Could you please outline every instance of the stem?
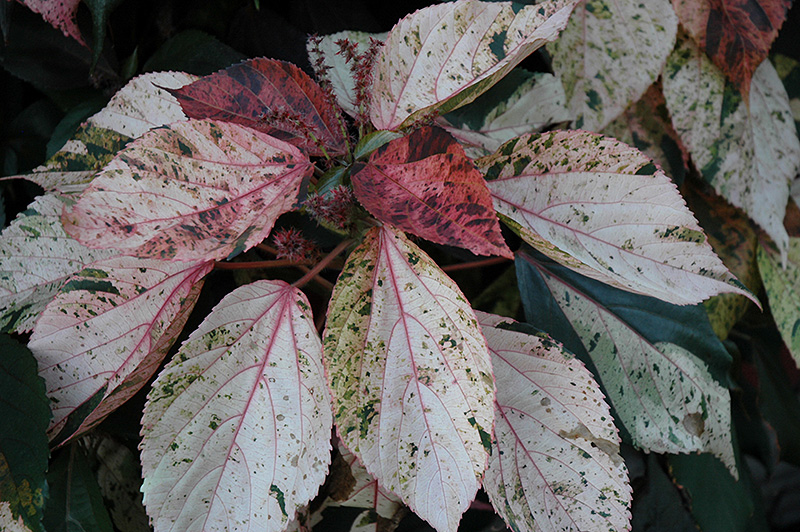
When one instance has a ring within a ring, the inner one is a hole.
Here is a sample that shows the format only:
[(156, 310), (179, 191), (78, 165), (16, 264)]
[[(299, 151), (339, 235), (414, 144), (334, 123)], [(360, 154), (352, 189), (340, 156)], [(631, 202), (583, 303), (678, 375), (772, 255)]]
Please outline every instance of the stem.
[(441, 268), (443, 271), (448, 272), (460, 270), (476, 268), (498, 264), (508, 261), (509, 259), (502, 257), (493, 257), (495, 258), (484, 259), (476, 261), (464, 263), (445, 266)]
[(332, 261), (351, 244), (354, 243), (355, 240), (349, 239), (341, 242), (328, 254), (302, 277), (291, 286), (298, 288), (300, 288), (326, 268), (331, 261)]
[(227, 270), (249, 269), (266, 268), (271, 268), (291, 266), (298, 266), (297, 262), (286, 259), (279, 259), (275, 260), (242, 262), (228, 262), (216, 261), (213, 268)]

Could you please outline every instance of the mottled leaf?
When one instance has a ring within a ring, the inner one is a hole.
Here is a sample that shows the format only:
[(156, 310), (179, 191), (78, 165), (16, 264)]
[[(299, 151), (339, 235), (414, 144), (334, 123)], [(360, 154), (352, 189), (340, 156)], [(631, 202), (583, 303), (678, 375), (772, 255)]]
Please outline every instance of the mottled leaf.
[(82, 37), (80, 30), (75, 19), (80, 1), (81, 0), (61, 0), (57, 1), (49, 0), (18, 0), (33, 11), (41, 15), (43, 19), (57, 29), (61, 30), (65, 36), (71, 37), (86, 47), (86, 43)]
[(789, 184), (800, 168), (800, 143), (794, 124), (786, 92), (770, 62), (766, 61), (759, 66), (752, 80), (748, 105), (739, 92), (688, 38), (682, 37), (668, 60), (663, 79), (664, 94), (675, 128), (704, 178), (729, 202), (742, 209), (768, 233), (785, 255), (788, 237), (782, 223), (789, 195)]
[(494, 384), (487, 345), (473, 312), (460, 290), (423, 251), (394, 229), (386, 226), (369, 230), (363, 243), (351, 253), (332, 294), (324, 342), (326, 373), (333, 397), (335, 419), (340, 437), (382, 485), (399, 495), (411, 509), (441, 532), (455, 532), (460, 517), (475, 496), (488, 457), (493, 423)]
[(144, 386), (156, 370), (187, 319), (202, 286), (202, 278), (212, 267), (212, 263), (187, 263), (146, 260), (129, 257), (116, 257), (94, 263), (70, 278), (57, 296), (45, 309), (37, 323), (29, 345), (38, 362), (40, 375), (44, 378), (54, 416), (49, 429), (51, 439), (59, 434), (59, 442), (74, 437), (90, 429)]
[(145, 504), (157, 532), (190, 530), (219, 531), (260, 529), (275, 532), (285, 530), (299, 506), (308, 503), (316, 494), (325, 477), (330, 458), (331, 409), (323, 373), (321, 343), (315, 329), (308, 301), (303, 293), (281, 281), (257, 281), (229, 293), (191, 335), (155, 381), (143, 417), (142, 463), (145, 481), (143, 487)]
[(75, 206), (64, 215), (65, 230), (89, 247), (112, 248), (131, 255), (178, 260), (221, 259), (250, 248), (265, 238), (280, 215), (293, 207), (302, 181), (313, 170), (310, 161), (295, 147), (261, 132), (231, 123), (189, 120), (148, 132), (118, 155), (94, 180)]
[(680, 20), (682, 26), (711, 60), (736, 86), (741, 93), (747, 95), (755, 70), (767, 57), (768, 52), (782, 25), (792, 4), (791, 0), (672, 0), (672, 5)]
[(176, 100), (165, 89), (180, 87), (195, 80), (196, 76), (178, 72), (161, 72), (144, 74), (133, 79), (115, 94), (102, 110), (89, 118), (63, 147), (43, 165), (36, 168), (29, 174), (17, 176), (35, 182), (47, 190), (56, 190), (64, 192), (72, 192), (91, 181), (95, 174), (111, 161), (114, 157), (131, 139), (138, 138), (147, 131), (156, 127), (187, 119)]
[(0, 237), (0, 325), (4, 331), (29, 332), (39, 315), (68, 277), (92, 262), (112, 256), (117, 253), (111, 250), (92, 250), (82, 245), (64, 232), (60, 218), (64, 203), (69, 201), (54, 195), (49, 194), (39, 197), (5, 229)]
[(0, 500), (0, 529), (4, 532), (33, 532), (25, 523), (23, 517), (15, 517), (12, 511), (10, 503), (4, 500)]
[[(0, 500), (8, 504), (8, 517), (13, 521), (20, 521), (31, 530), (39, 532), (43, 531), (41, 522), (46, 492), (45, 473), (48, 467), (49, 448), (45, 432), (51, 416), (43, 382), (37, 375), (36, 361), (30, 351), (6, 335), (0, 335), (0, 388), (4, 396), (0, 404), (0, 417), (3, 421), (0, 425)], [(9, 521), (4, 523), (0, 509), (0, 530), (7, 531), (6, 526), (12, 527)]]
[(800, 238), (789, 237), (789, 242), (786, 266), (782, 268), (780, 255), (774, 248), (759, 246), (757, 256), (759, 269), (769, 303), (770, 310), (780, 333), (796, 364), (800, 367)]
[[(711, 452), (737, 476), (731, 437), (730, 398), (727, 390), (714, 379), (707, 364), (681, 345), (659, 339), (652, 341), (622, 317), (630, 314), (624, 303), (609, 307), (576, 284), (556, 275), (527, 254), (521, 254), (517, 259), (518, 276), (533, 287), (521, 286), (524, 301), (527, 292), (537, 290), (553, 301), (552, 311), (565, 319), (570, 330), (560, 327), (559, 336), (572, 340), (576, 337), (578, 348), (586, 353), (597, 370), (597, 374), (618, 417), (636, 445), (647, 451), (668, 453)], [(654, 326), (663, 328), (653, 336), (685, 341), (691, 330), (684, 332), (671, 323), (668, 315)], [(546, 305), (546, 300), (541, 297), (526, 306), (526, 314), (531, 307)], [(663, 303), (653, 302), (654, 314), (658, 315)], [(701, 336), (701, 342), (708, 342), (709, 326), (705, 322), (706, 334)], [(703, 350), (697, 353), (707, 357), (710, 350), (701, 343)], [(647, 314), (647, 308), (642, 308), (637, 314)]]
[(599, 131), (620, 114), (632, 103), (638, 100), (659, 75), (666, 59), (674, 45), (678, 20), (667, 0), (622, 0), (613, 2), (608, 0), (588, 0), (579, 4), (560, 38), (547, 47), (552, 56), (554, 71), (563, 81), (569, 108), (577, 128)]
[(370, 114), (373, 124), (379, 129), (397, 129), (435, 112), (445, 113), (470, 102), (495, 83), (532, 52), (548, 42), (552, 42), (564, 27), (575, 4), (575, 0), (546, 0), (534, 6), (524, 6), (507, 2), (483, 2), (475, 0), (463, 0), (426, 7), (401, 19), (390, 32), (374, 67)]
[(440, 118), (437, 122), (461, 142), (460, 143), (480, 156), (486, 155), (495, 151), (505, 142), (523, 134), (536, 132), (551, 124), (570, 121), (571, 117), (565, 106), (566, 99), (562, 83), (559, 78), (548, 73), (531, 73), (518, 68), (513, 70), (495, 85), (469, 105), (462, 107)]
[(263, 58), (257, 58), (240, 63), (204, 77), (179, 89), (171, 91), (177, 98), (187, 116), (196, 119), (207, 119), (230, 122), (250, 127), (295, 145), (312, 155), (339, 154), (345, 151), (345, 140), (338, 110), (333, 106), (320, 86), (300, 69), (291, 63)]
[(385, 144), (370, 155), (368, 163), (355, 163), (351, 177), (355, 194), (363, 206), (378, 219), (436, 243), (467, 248), (479, 255), (499, 255), (511, 258), (512, 254), (505, 243), (492, 204), (491, 197), (481, 174), (453, 137), (439, 128), (426, 127)]
[(612, 139), (580, 130), (522, 137), (505, 144), (496, 154), (476, 161), (490, 180), (488, 184), (499, 216), (529, 243), (550, 257), (584, 275), (633, 292), (648, 295), (679, 304), (695, 303), (721, 292), (741, 293), (755, 299), (728, 271), (713, 252), (704, 235), (676, 188), (666, 175), (637, 150)]
[(337, 102), (340, 107), (351, 116), (355, 117), (358, 112), (356, 102), (355, 83), (351, 67), (353, 63), (347, 61), (344, 54), (340, 53), (341, 47), (336, 43), (345, 40), (355, 47), (356, 54), (361, 54), (367, 51), (371, 40), (384, 41), (389, 33), (369, 33), (358, 31), (347, 30), (319, 37), (319, 43), (315, 47), (313, 39), (308, 39), (307, 48), (310, 62), (314, 67), (318, 78), (323, 78), (329, 81)]
[(619, 451), (619, 437), (603, 394), (591, 374), (578, 359), (543, 333), (532, 335), (506, 329), (510, 321), (493, 315), (477, 313), (490, 349), (497, 388), (495, 438), (483, 485), (496, 509), (512, 529), (518, 532), (574, 530), (591, 531), (623, 531), (629, 528), (632, 489), (628, 482), (628, 473)]

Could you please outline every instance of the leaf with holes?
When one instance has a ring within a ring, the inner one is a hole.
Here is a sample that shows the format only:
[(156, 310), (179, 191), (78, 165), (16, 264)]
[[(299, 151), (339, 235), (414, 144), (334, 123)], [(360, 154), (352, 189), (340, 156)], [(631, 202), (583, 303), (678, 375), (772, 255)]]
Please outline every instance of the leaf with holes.
[(591, 374), (580, 361), (545, 334), (526, 329), (510, 320), (489, 314), (477, 313), (490, 349), (497, 388), (495, 439), (483, 485), (496, 509), (513, 530), (527, 531), (592, 530), (628, 530), (632, 491), (628, 480), (628, 473), (619, 451), (619, 437), (604, 396)]
[(148, 132), (124, 150), (98, 175), (73, 208), (64, 214), (65, 230), (88, 247), (116, 249), (130, 255), (177, 260), (222, 259), (250, 248), (265, 238), (280, 215), (292, 209), (302, 181), (312, 172), (312, 164), (296, 147), (257, 131), (231, 123), (189, 120)]
[(689, 38), (682, 37), (668, 60), (663, 79), (664, 94), (675, 128), (704, 178), (729, 202), (745, 211), (775, 242), (785, 257), (788, 239), (783, 220), (789, 195), (789, 185), (800, 169), (800, 141), (794, 124), (787, 94), (774, 68), (769, 61), (763, 62), (756, 71), (750, 87), (749, 105), (735, 88)]
[(179, 89), (171, 91), (177, 98), (187, 116), (194, 119), (208, 119), (235, 123), (253, 128), (295, 145), (312, 155), (322, 155), (325, 151), (330, 155), (345, 153), (345, 141), (339, 110), (329, 100), (322, 88), (306, 74), (293, 64), (266, 58), (256, 58), (231, 66), (226, 69), (204, 77)]
[(496, 154), (476, 161), (485, 173), (498, 215), (527, 242), (543, 253), (584, 275), (621, 288), (679, 304), (697, 303), (715, 294), (725, 292), (741, 293), (756, 300), (728, 271), (712, 250), (699, 226), (673, 183), (640, 152), (613, 139), (582, 131), (572, 131), (522, 137), (505, 144)]
[(383, 486), (400, 496), (411, 509), (441, 532), (456, 532), (460, 517), (474, 498), (488, 458), (493, 422), (494, 385), (488, 349), (472, 309), (454, 282), (423, 252), (398, 231), (386, 226), (369, 230), (363, 243), (351, 253), (333, 291), (324, 340), (326, 373), (333, 398), (335, 418), (340, 437)]
[(674, 46), (678, 22), (670, 5), (665, 0), (621, 0), (613, 2), (608, 0), (590, 0), (579, 4), (559, 39), (547, 47), (553, 58), (553, 70), (563, 81), (570, 111), (575, 118), (576, 127), (595, 131), (599, 131), (624, 111), (629, 105), (638, 100), (649, 86), (658, 78), (667, 57)]
[(212, 267), (212, 263), (187, 263), (137, 259), (130, 257), (116, 257), (96, 262), (70, 278), (53, 301), (47, 306), (36, 324), (29, 346), (36, 357), (40, 375), (44, 378), (54, 416), (48, 432), (52, 439), (58, 434), (60, 443), (87, 431), (136, 393), (152, 376), (183, 326), (200, 292), (203, 277)]
[[(636, 445), (647, 451), (666, 453), (710, 452), (716, 456), (737, 476), (731, 436), (731, 406), (728, 391), (715, 378), (726, 378), (730, 357), (713, 335), (704, 312), (696, 307), (673, 307), (672, 316), (666, 303), (619, 291), (574, 274), (560, 267), (551, 268), (528, 254), (518, 254), (517, 271), (527, 318), (539, 323), (576, 353), (583, 352), (596, 368), (596, 373), (618, 417)], [(707, 358), (707, 362), (698, 358), (694, 353)]]
[(55, 297), (59, 289), (68, 278), (96, 260), (107, 258), (117, 253), (111, 250), (95, 250), (85, 247), (64, 232), (61, 221), (62, 208), (71, 201), (49, 193), (39, 197), (5, 229), (0, 237), (0, 325), (3, 331), (30, 332), (33, 328), (35, 321), (48, 303)]
[(81, 191), (84, 185), (90, 182), (96, 173), (109, 163), (120, 150), (131, 140), (139, 137), (152, 128), (187, 119), (174, 97), (165, 90), (182, 86), (195, 80), (196, 76), (179, 72), (160, 72), (144, 74), (133, 79), (115, 94), (102, 110), (89, 118), (76, 132), (66, 144), (43, 165), (36, 168), (29, 174), (14, 176), (35, 182), (47, 190), (57, 190), (63, 192)]
[(331, 409), (323, 372), (321, 343), (315, 329), (307, 298), (300, 291), (281, 281), (259, 281), (241, 287), (225, 296), (187, 340), (153, 384), (142, 421), (142, 456), (145, 504), (156, 531), (200, 530), (207, 531), (247, 530), (252, 522), (265, 531), (280, 532), (286, 528), (298, 508), (314, 498), (326, 475), (330, 458)]
[(778, 329), (796, 364), (800, 367), (800, 238), (790, 237), (786, 267), (782, 267), (780, 254), (773, 248), (759, 246), (757, 254), (758, 266), (769, 303), (770, 310), (777, 325)]
[(711, 60), (736, 86), (741, 93), (747, 95), (755, 70), (765, 60), (791, 5), (791, 0), (672, 0), (672, 5), (680, 20), (682, 26)]
[(355, 194), (363, 206), (380, 220), (437, 243), (466, 248), (479, 255), (499, 255), (512, 258), (511, 252), (505, 244), (492, 204), (491, 197), (482, 176), (454, 138), (440, 128), (426, 127), (387, 143), (371, 154), (367, 163), (357, 163), (353, 165), (352, 181)]
[(403, 18), (391, 30), (374, 66), (370, 114), (373, 124), (379, 129), (398, 129), (435, 113), (446, 113), (470, 102), (503, 77), (526, 57), (546, 43), (555, 40), (560, 30), (564, 28), (575, 4), (575, 0), (546, 0), (535, 5), (523, 6), (509, 2), (483, 2), (475, 0), (464, 0), (458, 2), (429, 6)]

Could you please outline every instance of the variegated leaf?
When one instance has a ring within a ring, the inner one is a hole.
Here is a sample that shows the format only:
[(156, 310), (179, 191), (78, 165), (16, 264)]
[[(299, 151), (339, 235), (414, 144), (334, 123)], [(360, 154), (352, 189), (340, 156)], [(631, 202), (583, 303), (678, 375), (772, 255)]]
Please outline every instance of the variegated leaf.
[(528, 55), (546, 43), (555, 40), (560, 30), (564, 28), (575, 4), (575, 0), (545, 0), (535, 5), (523, 6), (509, 2), (483, 2), (476, 0), (461, 0), (427, 7), (402, 18), (390, 32), (374, 67), (370, 115), (373, 124), (379, 129), (398, 129), (434, 112), (445, 113), (470, 102), (499, 80)]
[(575, 127), (598, 132), (619, 115), (632, 103), (638, 100), (649, 86), (657, 79), (675, 42), (678, 20), (668, 0), (588, 0), (578, 5), (559, 39), (547, 47), (553, 58), (553, 70), (563, 81), (570, 112), (575, 118)]
[(286, 529), (298, 508), (313, 499), (326, 475), (330, 458), (331, 409), (321, 361), (322, 348), (305, 295), (282, 281), (257, 281), (229, 293), (184, 343), (178, 353), (157, 378), (150, 393), (142, 422), (142, 452), (144, 501), (156, 532), (193, 530), (204, 531), (260, 530), (279, 532)]
[(153, 375), (183, 326), (200, 292), (203, 277), (213, 267), (210, 262), (186, 263), (136, 259), (131, 257), (116, 257), (94, 263), (70, 278), (53, 301), (47, 306), (36, 324), (29, 346), (38, 361), (40, 375), (44, 378), (53, 413), (49, 433), (52, 438), (58, 435), (61, 443), (90, 429), (137, 392)]
[(493, 155), (479, 160), (477, 165), (486, 172), (496, 209), (503, 220), (536, 249), (579, 273), (617, 287), (678, 304), (696, 303), (721, 292), (739, 293), (755, 299), (728, 271), (707, 242), (705, 236), (674, 185), (667, 176), (638, 151), (613, 139), (582, 131), (561, 132), (522, 137), (511, 141)]
[(460, 290), (424, 252), (398, 231), (386, 226), (369, 230), (363, 243), (351, 253), (333, 291), (324, 340), (326, 373), (333, 397), (335, 418), (340, 437), (382, 485), (399, 495), (410, 508), (441, 532), (456, 532), (460, 517), (474, 497), (488, 457), (493, 421), (494, 385), (486, 343), (473, 312)]
[(27, 332), (32, 330), (35, 321), (69, 276), (79, 271), (90, 263), (117, 254), (112, 250), (95, 250), (85, 247), (64, 232), (60, 219), (63, 206), (70, 201), (55, 195), (50, 194), (39, 197), (5, 229), (0, 237), (0, 325), (3, 331)]
[(789, 237), (782, 225), (789, 194), (789, 185), (800, 169), (800, 142), (793, 120), (787, 94), (774, 68), (768, 60), (759, 65), (751, 82), (749, 104), (736, 89), (698, 48), (692, 41), (683, 36), (668, 60), (663, 79), (664, 93), (674, 126), (703, 176), (724, 197), (732, 204), (743, 209), (776, 243), (785, 257)]
[(543, 333), (534, 336), (505, 328), (513, 321), (489, 314), (477, 313), (490, 349), (497, 388), (495, 439), (483, 485), (496, 509), (514, 531), (521, 532), (574, 530), (589, 531), (621, 531), (629, 529), (632, 492), (626, 467), (619, 452), (620, 439), (603, 394), (591, 374), (578, 359)]
[(19, 0), (25, 5), (34, 12), (38, 13), (50, 24), (55, 28), (61, 30), (65, 36), (71, 37), (86, 47), (86, 45), (76, 21), (76, 14), (81, 0), (62, 0), (55, 2), (51, 0)]
[(757, 254), (758, 266), (769, 303), (769, 307), (778, 329), (796, 364), (800, 367), (800, 238), (790, 237), (789, 242), (786, 266), (782, 267), (780, 254), (776, 250), (759, 246)]
[(579, 339), (598, 371), (598, 376), (621, 422), (630, 434), (635, 444), (647, 451), (667, 453), (711, 452), (738, 478), (731, 437), (731, 413), (729, 392), (712, 377), (706, 364), (682, 346), (667, 342), (651, 342), (597, 301), (547, 270), (524, 253), (517, 258), (538, 273)]
[(512, 258), (511, 252), (504, 241), (490, 195), (482, 176), (453, 137), (440, 128), (426, 127), (391, 141), (372, 153), (367, 163), (354, 163), (351, 177), (354, 191), (361, 204), (379, 220), (436, 243), (466, 248), (479, 255), (499, 255)]
[(148, 132), (118, 155), (92, 183), (72, 209), (64, 214), (65, 229), (84, 244), (97, 248), (112, 248), (131, 255), (179, 260), (221, 259), (248, 249), (265, 238), (280, 215), (293, 207), (302, 181), (312, 172), (312, 164), (296, 147), (257, 131), (232, 123), (189, 120)]

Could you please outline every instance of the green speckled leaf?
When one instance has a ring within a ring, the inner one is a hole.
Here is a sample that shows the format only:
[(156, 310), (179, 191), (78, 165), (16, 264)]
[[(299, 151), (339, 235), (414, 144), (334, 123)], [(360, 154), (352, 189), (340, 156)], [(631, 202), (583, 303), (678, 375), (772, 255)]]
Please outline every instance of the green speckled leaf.
[(224, 297), (188, 339), (152, 385), (142, 422), (143, 499), (156, 531), (200, 530), (207, 532), (250, 530), (249, 523), (258, 523), (258, 530), (282, 532), (294, 517), (296, 510), (315, 496), (326, 475), (330, 458), (331, 410), (321, 362), (322, 347), (314, 325), (308, 300), (302, 292), (282, 281), (259, 281), (241, 287)]
[(544, 333), (527, 334), (506, 328), (512, 321), (489, 314), (477, 313), (491, 352), (497, 387), (495, 438), (483, 485), (495, 508), (513, 530), (520, 532), (573, 530), (622, 531), (629, 528), (632, 490), (628, 480), (628, 471), (619, 453), (619, 437), (604, 396), (594, 378), (579, 360)]
[(427, 7), (405, 17), (394, 26), (386, 40), (374, 67), (370, 114), (373, 124), (379, 129), (396, 129), (410, 124), (435, 112), (445, 113), (469, 103), (495, 83), (526, 57), (547, 42), (552, 42), (564, 27), (575, 4), (575, 0), (544, 0), (533, 7), (509, 2), (483, 2), (476, 0), (462, 0)]
[(780, 54), (776, 54), (772, 59), (774, 65), (781, 81), (786, 89), (789, 100), (791, 112), (795, 122), (796, 128), (800, 134), (800, 62), (787, 56)]
[(767, 60), (758, 67), (751, 82), (749, 104), (734, 87), (689, 38), (682, 36), (668, 60), (663, 79), (664, 94), (675, 128), (704, 178), (732, 204), (743, 209), (776, 243), (785, 257), (789, 237), (782, 225), (789, 194), (789, 184), (800, 169), (800, 143), (793, 119), (787, 94), (772, 64)]
[(563, 81), (569, 107), (577, 128), (599, 131), (619, 115), (632, 103), (638, 100), (649, 86), (657, 79), (675, 42), (678, 21), (668, 0), (587, 0), (578, 6), (558, 40), (546, 47), (553, 57), (553, 70)]
[(800, 238), (790, 237), (789, 242), (787, 260), (785, 269), (781, 265), (781, 257), (774, 248), (759, 246), (757, 256), (759, 269), (769, 303), (769, 307), (779, 331), (795, 362), (800, 368)]
[(496, 209), (502, 220), (539, 251), (582, 274), (617, 287), (678, 304), (696, 303), (720, 292), (739, 293), (753, 297), (728, 271), (712, 250), (699, 226), (671, 180), (639, 151), (613, 139), (582, 131), (571, 131), (529, 136), (510, 141), (493, 155), (476, 161), (486, 174)]
[(380, 483), (401, 497), (411, 509), (441, 532), (455, 532), (461, 516), (475, 496), (487, 461), (494, 418), (494, 385), (488, 349), (475, 315), (460, 290), (421, 249), (396, 230), (386, 226), (369, 230), (363, 243), (351, 253), (333, 291), (324, 338), (326, 373), (333, 397), (335, 419), (341, 439)]

